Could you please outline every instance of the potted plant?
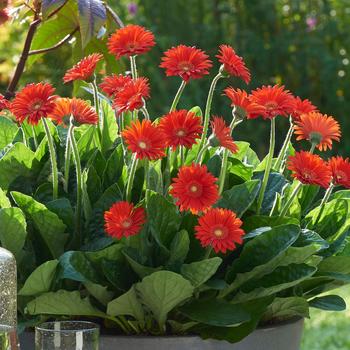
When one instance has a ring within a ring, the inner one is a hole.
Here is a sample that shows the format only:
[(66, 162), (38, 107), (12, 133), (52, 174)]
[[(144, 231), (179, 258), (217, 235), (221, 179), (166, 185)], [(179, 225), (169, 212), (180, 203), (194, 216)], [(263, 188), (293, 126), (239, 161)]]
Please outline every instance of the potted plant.
[[(321, 294), (349, 282), (350, 260), (347, 240), (349, 226), (350, 162), (340, 156), (325, 160), (316, 153), (332, 148), (332, 142), (340, 140), (340, 126), (334, 118), (320, 113), (310, 101), (295, 97), (282, 86), (263, 86), (249, 93), (232, 87), (225, 87), (223, 98), (216, 90), (218, 81), (232, 76), (250, 82), (250, 72), (241, 57), (229, 45), (220, 45), (217, 57), (220, 67), (211, 84), (203, 114), (200, 106), (187, 110), (181, 107), (181, 98), (191, 81), (209, 74), (213, 61), (199, 48), (180, 45), (166, 51), (160, 65), (168, 76), (179, 76), (180, 85), (167, 113), (162, 116), (150, 116), (146, 105), (151, 102), (149, 80), (137, 74), (137, 56), (146, 54), (156, 44), (153, 33), (141, 26), (129, 25), (116, 30), (106, 43), (110, 55), (130, 63), (130, 74), (99, 75), (99, 69), (104, 59), (100, 53), (92, 53), (77, 63), (63, 76), (64, 83), (79, 82), (93, 98), (93, 107), (86, 99), (57, 97), (53, 85), (42, 82), (26, 85), (9, 102), (2, 96), (0, 104), (3, 115), (0, 120), (7, 137), (0, 138), (0, 244), (13, 252), (18, 261), (19, 279), (18, 304), (21, 330), (50, 319), (77, 318), (93, 319), (103, 326), (102, 348), (143, 349), (163, 348), (224, 349), (299, 349), (303, 318), (308, 317), (310, 307), (332, 310), (344, 310), (345, 303), (339, 296)], [(233, 141), (232, 135), (241, 123), (256, 123), (255, 118), (262, 118), (272, 126), (268, 156), (261, 160), (246, 141)], [(282, 117), (290, 117), (290, 127), (280, 151), (275, 149), (276, 122)], [(220, 98), (231, 105), (225, 118), (211, 114), (212, 98)], [(295, 151), (291, 141), (294, 132), (299, 140), (309, 140), (311, 149), (307, 151)], [(25, 341), (31, 334), (24, 334), (22, 349), (32, 348)]]

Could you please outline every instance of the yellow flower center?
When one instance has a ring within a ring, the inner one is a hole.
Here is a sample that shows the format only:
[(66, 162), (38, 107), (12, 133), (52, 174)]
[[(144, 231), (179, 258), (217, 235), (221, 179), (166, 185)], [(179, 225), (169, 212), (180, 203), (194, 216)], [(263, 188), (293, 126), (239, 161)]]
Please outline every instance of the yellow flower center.
[(146, 142), (142, 141), (139, 142), (139, 147), (142, 149), (146, 149), (147, 147), (147, 146)]
[(194, 193), (198, 191), (198, 187), (196, 185), (192, 185), (190, 188), (190, 191)]
[(132, 224), (132, 223), (131, 219), (127, 219), (122, 222), (122, 227), (125, 228), (129, 228)]
[(214, 231), (214, 235), (217, 237), (222, 237), (224, 233), (221, 229), (215, 229)]
[(185, 131), (183, 130), (178, 130), (177, 132), (177, 136), (181, 137), (186, 135)]

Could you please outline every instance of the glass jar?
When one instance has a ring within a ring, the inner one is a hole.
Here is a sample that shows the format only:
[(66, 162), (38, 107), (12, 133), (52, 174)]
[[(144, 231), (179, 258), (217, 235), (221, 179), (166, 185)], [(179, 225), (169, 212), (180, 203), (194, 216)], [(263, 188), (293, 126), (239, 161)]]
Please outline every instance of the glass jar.
[(17, 319), (17, 281), (16, 262), (12, 253), (0, 247), (0, 350), (14, 350), (19, 349), (16, 335)]

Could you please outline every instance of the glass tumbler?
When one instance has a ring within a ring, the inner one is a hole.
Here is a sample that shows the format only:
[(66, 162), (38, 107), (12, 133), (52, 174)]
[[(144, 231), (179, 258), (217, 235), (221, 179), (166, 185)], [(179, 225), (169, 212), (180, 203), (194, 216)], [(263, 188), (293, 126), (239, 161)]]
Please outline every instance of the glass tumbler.
[(76, 321), (63, 321), (59, 322), (46, 322), (35, 328), (35, 350), (90, 350), (99, 350), (99, 336), (100, 330), (98, 325), (92, 322)]

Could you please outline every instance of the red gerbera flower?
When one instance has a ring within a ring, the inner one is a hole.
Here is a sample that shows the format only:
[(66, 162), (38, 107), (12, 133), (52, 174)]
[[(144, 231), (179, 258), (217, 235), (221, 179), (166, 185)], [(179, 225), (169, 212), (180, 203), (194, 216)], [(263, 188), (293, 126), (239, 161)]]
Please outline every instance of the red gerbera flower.
[(103, 92), (105, 92), (108, 96), (113, 97), (115, 94), (123, 89), (125, 85), (131, 81), (131, 77), (120, 74), (118, 75), (112, 74), (114, 75), (104, 77), (102, 82), (99, 86)]
[(297, 140), (302, 140), (304, 139), (317, 144), (317, 147), (320, 151), (330, 149), (332, 148), (332, 140), (339, 141), (341, 134), (339, 123), (332, 117), (316, 112), (312, 112), (310, 113), (301, 115), (300, 120), (296, 122), (295, 131), (296, 136), (297, 134)]
[(0, 112), (6, 109), (9, 109), (10, 108), (10, 104), (8, 100), (1, 94), (0, 95)]
[(119, 114), (127, 111), (131, 111), (142, 108), (144, 104), (144, 99), (149, 98), (150, 94), (150, 89), (148, 79), (141, 77), (131, 81), (124, 86), (124, 88), (119, 91), (115, 94), (115, 98), (113, 106), (117, 110)]
[(317, 155), (304, 151), (296, 152), (294, 156), (289, 157), (288, 165), (288, 169), (292, 171), (292, 177), (297, 179), (304, 184), (309, 184), (318, 185), (327, 189), (329, 185), (332, 178), (332, 174), (330, 168), (326, 162), (322, 158)]
[(108, 234), (109, 235), (118, 239), (125, 237), (133, 236), (139, 233), (142, 227), (145, 222), (145, 210), (141, 207), (135, 208), (133, 204), (125, 201), (121, 201), (114, 204), (110, 209), (104, 213), (105, 225), (105, 229)]
[(247, 85), (250, 81), (251, 75), (242, 58), (236, 54), (234, 50), (231, 46), (227, 45), (221, 45), (219, 49), (219, 54), (215, 56), (218, 58), (220, 63), (224, 64), (224, 70), (230, 75), (240, 77)]
[(142, 122), (138, 120), (134, 122), (122, 132), (122, 135), (125, 140), (129, 150), (134, 153), (136, 153), (136, 157), (140, 159), (146, 158), (150, 160), (155, 160), (165, 156), (164, 149), (165, 145), (165, 141), (164, 136), (160, 129), (152, 124), (149, 120), (142, 120)]
[(166, 76), (179, 76), (186, 82), (190, 79), (197, 79), (209, 73), (209, 69), (212, 65), (211, 61), (209, 60), (209, 56), (205, 54), (205, 52), (197, 48), (183, 45), (179, 45), (168, 50), (164, 54), (160, 67), (166, 69)]
[(225, 122), (223, 118), (218, 116), (214, 116), (212, 122), (211, 120), (211, 125), (213, 132), (212, 136), (210, 137), (210, 141), (211, 145), (215, 147), (219, 146), (223, 147), (227, 149), (233, 153), (235, 153), (238, 151), (238, 147), (234, 142), (234, 141), (231, 136), (231, 131), (230, 127), (226, 126)]
[(53, 95), (55, 91), (51, 84), (47, 83), (38, 83), (36, 84), (29, 84), (20, 91), (16, 95), (14, 99), (11, 104), (10, 109), (16, 118), (16, 119), (20, 124), (27, 118), (28, 123), (36, 126), (41, 118), (46, 118), (53, 110), (55, 106), (54, 100), (58, 97)]
[(155, 44), (154, 36), (152, 32), (141, 26), (137, 25), (128, 25), (120, 29), (119, 29), (109, 38), (108, 45), (109, 52), (119, 58), (123, 56), (132, 56), (142, 54), (148, 52)]
[(216, 253), (220, 252), (224, 253), (228, 250), (234, 250), (236, 247), (236, 243), (241, 244), (243, 241), (242, 236), (246, 233), (240, 228), (242, 225), (242, 221), (236, 217), (236, 214), (229, 209), (213, 208), (199, 218), (198, 224), (195, 228), (196, 233), (195, 236), (200, 241), (202, 246), (205, 247), (211, 246)]
[(55, 107), (53, 111), (50, 115), (50, 118), (58, 124), (65, 126), (69, 125), (70, 116), (73, 116), (75, 122), (79, 124), (98, 124), (98, 116), (95, 110), (85, 101), (81, 99), (75, 98), (58, 98), (55, 102)]
[(291, 93), (282, 86), (274, 85), (276, 86), (264, 86), (253, 91), (251, 95), (251, 101), (264, 107), (265, 107), (265, 113), (261, 116), (265, 119), (271, 119), (279, 115), (283, 116), (287, 116), (292, 113), (294, 105), (293, 101), (293, 97)]
[(293, 107), (292, 116), (295, 121), (299, 121), (302, 114), (306, 114), (312, 112), (318, 112), (318, 110), (316, 106), (315, 106), (307, 99), (302, 100), (301, 98), (297, 96), (298, 97), (293, 97), (294, 106)]
[(246, 91), (238, 89), (234, 89), (231, 87), (229, 87), (224, 90), (225, 95), (231, 100), (231, 107), (236, 107), (235, 114), (242, 119), (246, 117), (249, 119), (257, 118), (259, 116), (264, 115), (265, 111), (266, 110), (264, 106), (258, 104), (251, 101), (250, 97)]
[(171, 146), (175, 149), (179, 146), (184, 146), (190, 148), (196, 143), (196, 139), (200, 138), (203, 128), (201, 124), (201, 118), (195, 115), (195, 113), (184, 110), (180, 110), (178, 111), (174, 111), (167, 114), (160, 119), (159, 127), (164, 134), (167, 142), (167, 146)]
[(94, 72), (97, 64), (103, 57), (101, 54), (95, 53), (85, 57), (70, 69), (67, 71), (63, 78), (64, 83), (66, 83), (72, 81), (79, 80), (88, 81)]
[(0, 25), (1, 25), (7, 22), (10, 18), (9, 12), (7, 8), (3, 8), (5, 9), (0, 9)]
[(349, 158), (345, 158), (345, 159), (339, 156), (335, 157), (332, 157), (329, 161), (328, 163), (330, 167), (332, 173), (333, 179), (333, 183), (336, 185), (340, 185), (346, 188), (350, 189), (350, 165)]
[(218, 187), (216, 183), (217, 179), (208, 171), (206, 165), (193, 164), (189, 166), (183, 166), (179, 169), (178, 176), (173, 179), (172, 188), (169, 193), (177, 200), (176, 204), (180, 207), (181, 211), (189, 210), (193, 213), (196, 214), (201, 211), (205, 211), (213, 205), (219, 199)]

